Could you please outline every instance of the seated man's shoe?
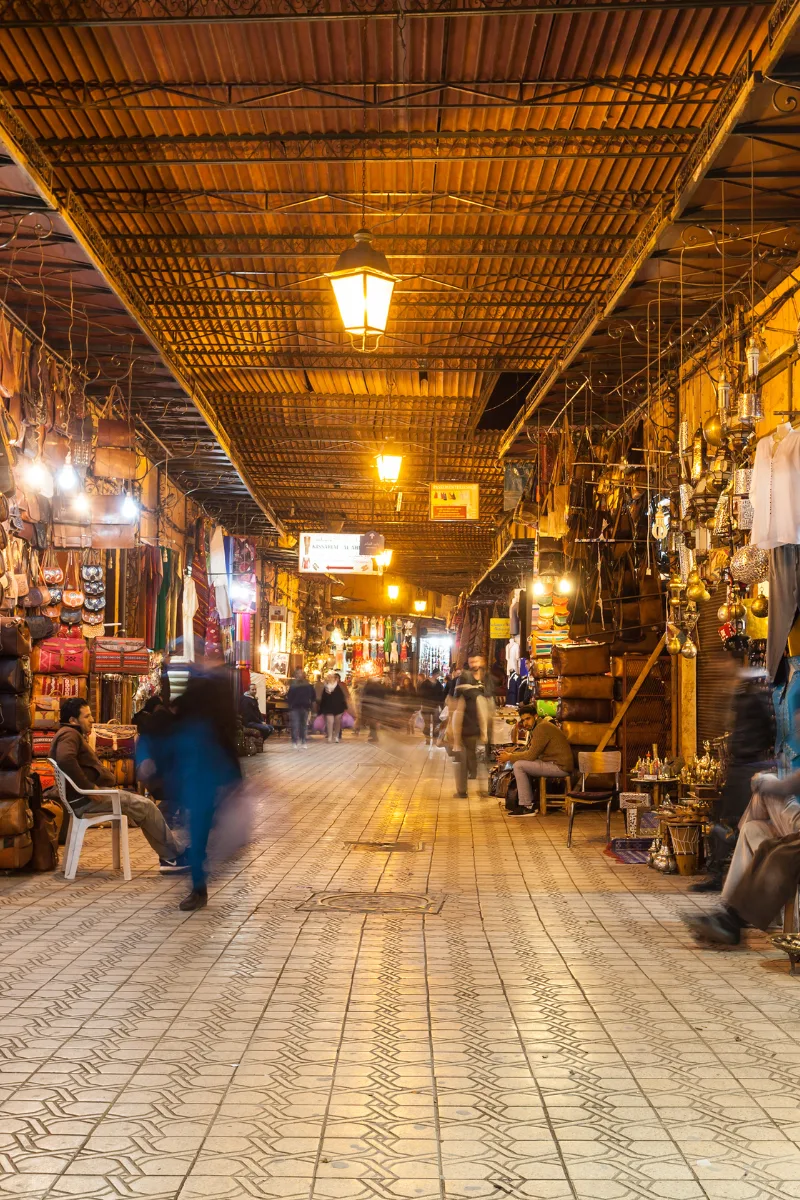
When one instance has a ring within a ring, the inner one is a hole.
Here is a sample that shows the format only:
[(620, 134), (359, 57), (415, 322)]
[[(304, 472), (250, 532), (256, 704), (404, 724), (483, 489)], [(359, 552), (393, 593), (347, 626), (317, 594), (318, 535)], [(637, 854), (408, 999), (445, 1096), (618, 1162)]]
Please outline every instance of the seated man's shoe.
[(159, 859), (159, 870), (161, 874), (176, 873), (184, 873), (189, 871), (190, 867), (185, 850), (174, 859)]
[(505, 810), (507, 814), (512, 816), (533, 815), (538, 815), (538, 809), (524, 807), (519, 805), (515, 805), (511, 807), (506, 806)]
[(704, 941), (724, 945), (739, 945), (741, 938), (741, 930), (742, 924), (738, 917), (732, 911), (725, 908), (721, 908), (708, 914), (682, 914), (682, 920), (696, 940)]
[(717, 893), (722, 891), (723, 881), (719, 876), (710, 876), (689, 886), (688, 890), (693, 893)]
[(207, 889), (203, 888), (201, 889), (193, 889), (187, 897), (180, 903), (179, 908), (182, 911), (192, 911), (203, 908), (207, 906), (208, 898)]

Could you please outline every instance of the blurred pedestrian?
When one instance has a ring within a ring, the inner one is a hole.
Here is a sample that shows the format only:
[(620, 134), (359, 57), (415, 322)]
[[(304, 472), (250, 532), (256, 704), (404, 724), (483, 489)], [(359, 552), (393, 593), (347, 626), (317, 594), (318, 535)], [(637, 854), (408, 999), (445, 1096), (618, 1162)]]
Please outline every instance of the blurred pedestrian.
[(347, 699), (338, 677), (334, 672), (329, 672), (326, 677), (318, 703), (318, 710), (325, 720), (326, 739), (329, 743), (333, 743), (339, 739), (342, 715), (347, 709)]
[(468, 779), (476, 779), (478, 774), (477, 747), (482, 735), (481, 716), (479, 709), (479, 699), (483, 692), (471, 670), (465, 669), (461, 673), (453, 694), (454, 708), (452, 717), (453, 735), (453, 748), (457, 798), (467, 798)]
[(310, 712), (315, 702), (315, 691), (302, 668), (296, 668), (287, 693), (287, 705), (289, 713), (292, 741), (295, 748), (307, 750), (307, 729)]
[(368, 742), (378, 742), (378, 731), (383, 719), (384, 703), (386, 696), (386, 689), (382, 677), (370, 676), (363, 685), (361, 696), (361, 722), (368, 727)]

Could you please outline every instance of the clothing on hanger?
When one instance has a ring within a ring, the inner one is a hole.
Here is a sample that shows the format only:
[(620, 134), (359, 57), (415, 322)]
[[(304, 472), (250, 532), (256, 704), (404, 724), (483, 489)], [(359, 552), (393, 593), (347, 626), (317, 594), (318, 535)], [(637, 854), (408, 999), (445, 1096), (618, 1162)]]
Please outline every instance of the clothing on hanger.
[(800, 544), (800, 431), (785, 423), (773, 434), (760, 439), (756, 451), (750, 490), (750, 502), (753, 508), (753, 523), (751, 533), (751, 544), (764, 549)]
[(512, 637), (506, 645), (506, 670), (509, 675), (513, 672), (517, 672), (520, 660), (520, 649), (518, 640)]

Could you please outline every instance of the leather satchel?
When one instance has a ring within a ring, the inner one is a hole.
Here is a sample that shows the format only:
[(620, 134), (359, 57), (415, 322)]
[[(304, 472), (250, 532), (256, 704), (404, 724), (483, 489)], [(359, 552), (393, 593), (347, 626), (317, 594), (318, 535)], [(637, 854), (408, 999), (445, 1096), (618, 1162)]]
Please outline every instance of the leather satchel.
[(31, 834), (27, 832), (19, 835), (4, 837), (0, 837), (0, 870), (20, 870), (29, 864), (33, 856), (33, 846)]
[[(23, 733), (31, 728), (32, 720), (31, 704), (25, 697), (16, 695), (0, 695), (0, 721), (3, 734)], [(58, 719), (54, 727), (58, 727)]]
[(94, 549), (134, 549), (136, 545), (136, 526), (132, 524), (116, 523), (118, 524), (96, 523), (91, 524), (91, 544)]
[(33, 669), (36, 674), (49, 675), (59, 674), (85, 676), (89, 674), (89, 650), (82, 638), (50, 638), (37, 643), (33, 651), (32, 660)]
[(135, 449), (135, 431), (129, 422), (121, 419), (103, 417), (98, 420), (97, 427), (97, 446), (102, 448)]
[(31, 653), (31, 635), (26, 621), (20, 618), (8, 617), (1, 617), (0, 622), (0, 655), (6, 657), (28, 657)]
[[(608, 727), (608, 723), (571, 722), (566, 720), (561, 726), (562, 731), (571, 745), (585, 746), (594, 749), (604, 737)], [(612, 747), (615, 745), (616, 731), (607, 745)]]
[(612, 711), (613, 705), (611, 700), (574, 698), (562, 698), (559, 705), (558, 717), (562, 721), (593, 722), (609, 722), (613, 715)]
[(96, 638), (92, 646), (92, 669), (99, 673), (107, 673), (137, 675), (147, 674), (149, 667), (149, 654), (144, 640), (129, 638)]
[(96, 478), (116, 481), (121, 480), (129, 481), (135, 479), (137, 468), (137, 456), (135, 450), (106, 447), (98, 447), (95, 453), (93, 473)]
[(89, 524), (84, 525), (76, 522), (55, 522), (53, 526), (53, 546), (58, 549), (87, 549), (91, 547), (91, 528)]
[[(0, 838), (12, 838), (27, 832), (33, 826), (33, 818), (26, 797), (18, 792), (15, 797), (10, 797), (3, 790), (0, 794)], [(0, 773), (0, 789), (8, 778), (8, 773)]]
[(22, 695), (30, 692), (32, 684), (32, 679), (30, 659), (26, 657), (14, 658), (0, 658), (0, 694)]
[(610, 645), (606, 643), (600, 644), (564, 644), (555, 646), (552, 651), (552, 662), (559, 676), (594, 675), (603, 675), (610, 671), (611, 665)]
[(60, 701), (59, 697), (43, 696), (34, 697), (30, 707), (30, 715), (32, 715), (33, 729), (38, 730), (49, 730), (56, 731), (60, 724)]
[(60, 674), (35, 674), (33, 678), (33, 696), (54, 696), (59, 698), (78, 697), (86, 697), (88, 693), (88, 678), (83, 676)]
[[(44, 614), (40, 615), (30, 615), (25, 618), (33, 642), (40, 641), (54, 636), (55, 632), (55, 626), (54, 622), (49, 615)], [(53, 598), (51, 591), (51, 602)]]
[(29, 734), (0, 736), (0, 771), (10, 771), (29, 766), (32, 760), (33, 750)]
[[(7, 801), (26, 796), (30, 768), (26, 766), (15, 770), (0, 771), (0, 801)], [(7, 832), (23, 832), (24, 830), (9, 831)]]
[(560, 698), (601, 699), (612, 699), (614, 691), (614, 679), (609, 675), (588, 675), (584, 676), (564, 676), (560, 681)]

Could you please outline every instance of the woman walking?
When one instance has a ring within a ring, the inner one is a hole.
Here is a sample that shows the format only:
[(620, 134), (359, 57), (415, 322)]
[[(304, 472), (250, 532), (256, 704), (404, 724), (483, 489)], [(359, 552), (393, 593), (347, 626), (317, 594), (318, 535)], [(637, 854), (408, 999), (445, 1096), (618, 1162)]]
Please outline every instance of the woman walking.
[(325, 720), (327, 742), (332, 743), (338, 740), (340, 735), (342, 715), (347, 709), (347, 698), (336, 674), (331, 671), (326, 677), (318, 705), (319, 714), (324, 716)]
[(296, 749), (307, 749), (307, 730), (309, 714), (311, 709), (315, 702), (315, 691), (301, 667), (294, 671), (294, 677), (289, 687), (287, 695), (287, 703), (290, 719), (292, 742)]

